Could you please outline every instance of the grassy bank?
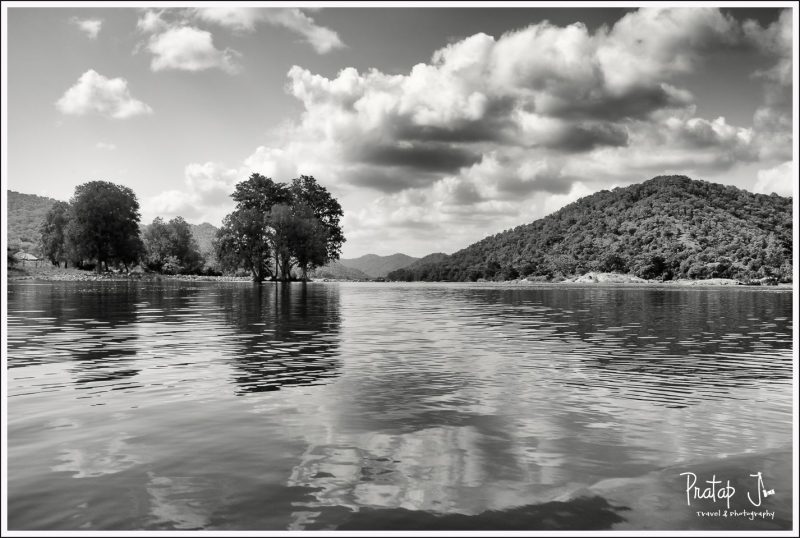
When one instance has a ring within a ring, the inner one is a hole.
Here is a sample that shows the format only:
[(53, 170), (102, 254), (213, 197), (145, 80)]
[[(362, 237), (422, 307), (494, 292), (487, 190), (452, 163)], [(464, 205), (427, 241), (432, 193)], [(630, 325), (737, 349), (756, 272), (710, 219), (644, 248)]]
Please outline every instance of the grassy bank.
[(60, 268), (49, 265), (29, 266), (22, 268), (8, 268), (8, 281), (34, 280), (57, 281), (146, 281), (169, 280), (200, 281), (251, 281), (250, 277), (192, 275), (164, 275), (148, 272), (106, 272), (100, 273), (72, 268)]

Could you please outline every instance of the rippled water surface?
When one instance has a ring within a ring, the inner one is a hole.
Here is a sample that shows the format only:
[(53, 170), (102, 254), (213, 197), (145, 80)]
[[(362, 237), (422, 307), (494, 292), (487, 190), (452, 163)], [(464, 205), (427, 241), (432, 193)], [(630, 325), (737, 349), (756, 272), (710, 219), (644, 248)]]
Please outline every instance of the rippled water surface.
[[(743, 454), (768, 454), (791, 447), (792, 299), (791, 290), (513, 287), (454, 284), (322, 283), (254, 286), (248, 283), (170, 282), (10, 283), (8, 287), (8, 513), (10, 529), (165, 529), (496, 528), (609, 528), (631, 519), (634, 509), (617, 506), (601, 495), (574, 493), (608, 479), (634, 479), (673, 466)], [(675, 490), (675, 503), (685, 500), (682, 490)]]

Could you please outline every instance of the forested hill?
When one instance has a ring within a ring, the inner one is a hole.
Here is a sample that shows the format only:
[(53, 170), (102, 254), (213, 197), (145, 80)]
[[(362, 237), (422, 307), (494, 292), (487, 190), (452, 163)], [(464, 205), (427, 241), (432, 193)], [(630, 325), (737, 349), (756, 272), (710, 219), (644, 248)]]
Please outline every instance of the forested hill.
[(394, 270), (408, 266), (419, 259), (400, 253), (387, 256), (381, 256), (373, 254), (369, 254), (356, 258), (338, 260), (343, 266), (355, 269), (364, 273), (372, 278), (379, 278), (384, 277), (389, 273)]
[(7, 190), (7, 206), (8, 210), (7, 217), (7, 242), (9, 246), (25, 251), (37, 251), (40, 238), (40, 227), (45, 216), (56, 200), (48, 197), (21, 193)]
[(389, 280), (508, 280), (522, 277), (552, 279), (594, 271), (629, 273), (648, 279), (699, 278), (732, 278), (749, 279), (771, 276), (790, 282), (792, 271), (792, 199), (775, 195), (754, 194), (734, 187), (694, 180), (684, 176), (659, 176), (643, 183), (587, 196), (542, 219), (486, 238), (440, 261), (397, 270), (388, 275)]
[[(24, 251), (39, 254), (42, 223), (47, 212), (57, 200), (51, 198), (8, 190), (7, 194), (8, 212), (8, 231), (7, 236), (9, 245)], [(217, 230), (216, 226), (206, 223), (198, 225), (190, 224), (190, 228), (202, 254), (211, 256), (213, 251), (212, 242)], [(144, 230), (148, 223), (140, 222), (140, 227)]]

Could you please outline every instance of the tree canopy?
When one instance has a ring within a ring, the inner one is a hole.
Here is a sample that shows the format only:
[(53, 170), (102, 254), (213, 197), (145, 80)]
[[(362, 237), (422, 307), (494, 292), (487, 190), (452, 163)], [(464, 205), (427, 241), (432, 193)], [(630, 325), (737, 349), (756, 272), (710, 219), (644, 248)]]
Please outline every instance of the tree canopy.
[(69, 255), (69, 247), (66, 236), (67, 228), (69, 222), (70, 208), (70, 203), (59, 201), (53, 204), (46, 214), (40, 229), (41, 235), (41, 248), (43, 256), (50, 260), (54, 265), (58, 265), (62, 262), (66, 265)]
[(97, 271), (101, 271), (104, 263), (117, 262), (126, 265), (137, 262), (143, 250), (143, 246), (139, 229), (140, 214), (138, 201), (134, 192), (129, 188), (105, 181), (93, 181), (77, 186), (70, 202), (70, 213), (67, 228), (67, 237), (73, 248), (76, 258), (96, 260)]
[(235, 210), (224, 219), (222, 228), (217, 232), (216, 253), (220, 264), (228, 270), (246, 269), (257, 282), (270, 278), (286, 281), (292, 279), (293, 269), (298, 269), (301, 279), (306, 279), (308, 271), (339, 258), (344, 238), (340, 224), (343, 213), (339, 202), (311, 176), (302, 176), (293, 180), (290, 184), (280, 183), (255, 172), (245, 181), (238, 183), (232, 196), (236, 204)]
[(146, 226), (143, 235), (145, 251), (145, 265), (152, 270), (169, 274), (186, 273), (194, 273), (200, 271), (203, 265), (203, 259), (196, 241), (193, 236), (190, 225), (181, 217), (176, 217), (165, 223), (160, 217), (156, 217), (150, 225)]

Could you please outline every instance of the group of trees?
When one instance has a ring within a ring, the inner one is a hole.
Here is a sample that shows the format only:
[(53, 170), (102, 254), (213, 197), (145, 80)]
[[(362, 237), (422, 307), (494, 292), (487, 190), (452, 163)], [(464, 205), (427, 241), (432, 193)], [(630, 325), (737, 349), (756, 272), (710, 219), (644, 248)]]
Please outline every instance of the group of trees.
[(41, 226), (41, 248), (43, 255), (55, 265), (71, 263), (77, 267), (95, 266), (98, 272), (113, 265), (129, 266), (138, 262), (145, 249), (139, 233), (139, 204), (133, 191), (127, 187), (104, 181), (93, 181), (78, 186), (70, 202), (55, 202), (48, 211)]
[(224, 219), (222, 228), (218, 231), (215, 246), (216, 256), (223, 268), (229, 270), (245, 269), (257, 283), (267, 279), (287, 281), (296, 278), (306, 279), (309, 271), (339, 258), (344, 238), (340, 224), (343, 212), (337, 200), (311, 176), (302, 176), (293, 180), (288, 184), (276, 182), (255, 172), (246, 180), (237, 185), (232, 197), (236, 204), (235, 210)]
[(542, 219), (484, 239), (436, 263), (419, 264), (390, 273), (387, 278), (391, 280), (449, 280), (453, 281), (506, 280), (522, 277), (547, 280), (594, 271), (629, 273), (646, 279), (705, 278), (735, 278), (743, 280), (766, 278), (788, 281), (792, 279), (792, 199), (773, 195), (754, 194), (736, 187), (692, 180), (684, 176), (661, 176), (640, 184), (599, 192), (581, 199)]
[[(338, 202), (312, 176), (302, 176), (286, 184), (276, 182), (259, 174), (252, 174), (249, 179), (238, 184), (232, 196), (237, 205), (233, 213), (227, 216), (214, 241), (214, 253), (222, 270), (247, 270), (258, 283), (268, 278), (286, 281), (295, 278), (306, 279), (309, 271), (338, 258), (344, 241), (340, 223), (343, 212)], [(126, 187), (103, 181), (93, 181), (77, 187), (70, 202), (55, 202), (45, 215), (41, 228), (41, 251), (54, 265), (69, 264), (83, 268), (94, 266), (99, 272), (112, 266), (123, 266), (126, 270), (139, 262), (149, 270), (167, 274), (189, 274), (211, 271), (199, 249), (190, 225), (180, 216), (166, 222), (159, 217), (140, 231), (139, 203), (134, 192)]]
[(150, 270), (166, 274), (196, 274), (203, 271), (205, 261), (194, 238), (189, 224), (181, 217), (176, 217), (165, 223), (161, 218), (157, 217), (145, 229), (142, 235), (145, 249), (143, 264)]

